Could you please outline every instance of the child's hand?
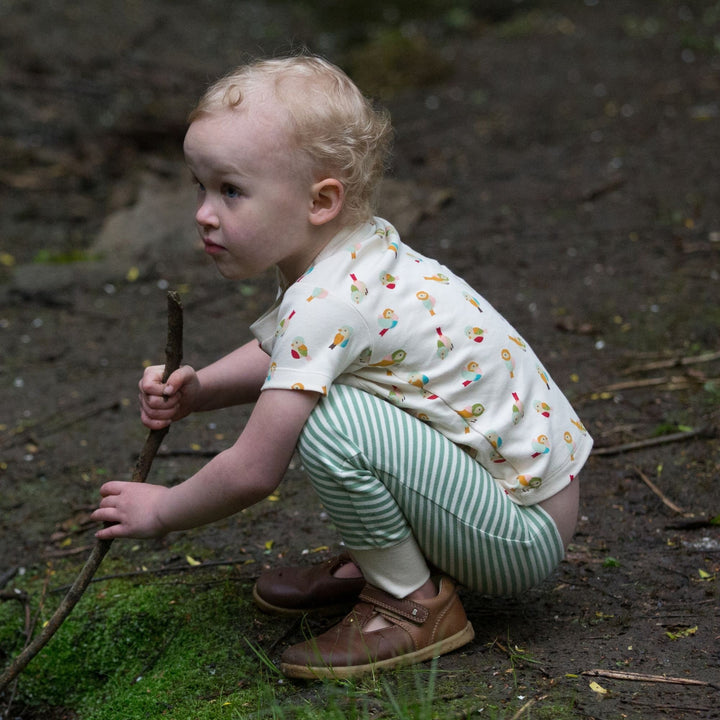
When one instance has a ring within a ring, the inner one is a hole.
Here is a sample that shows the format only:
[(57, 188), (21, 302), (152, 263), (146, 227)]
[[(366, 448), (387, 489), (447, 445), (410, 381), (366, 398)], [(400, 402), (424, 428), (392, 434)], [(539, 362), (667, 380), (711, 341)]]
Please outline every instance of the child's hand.
[(193, 404), (200, 385), (195, 371), (189, 366), (183, 366), (170, 375), (166, 384), (162, 382), (164, 366), (151, 366), (146, 369), (139, 383), (139, 398), (141, 409), (141, 419), (144, 425), (151, 429), (161, 429), (184, 417), (193, 411)]
[(103, 485), (100, 490), (102, 498), (99, 508), (90, 515), (93, 520), (114, 524), (102, 529), (96, 533), (96, 538), (108, 540), (121, 537), (144, 538), (157, 537), (166, 534), (167, 530), (163, 526), (159, 516), (159, 511), (162, 505), (164, 495), (169, 491), (167, 487), (135, 482), (112, 481)]

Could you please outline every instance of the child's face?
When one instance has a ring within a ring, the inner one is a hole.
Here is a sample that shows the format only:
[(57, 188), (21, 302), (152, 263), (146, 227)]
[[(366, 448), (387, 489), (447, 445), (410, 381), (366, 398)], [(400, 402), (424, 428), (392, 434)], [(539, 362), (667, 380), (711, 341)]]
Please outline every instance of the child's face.
[(301, 160), (299, 152), (290, 146), (286, 130), (278, 119), (282, 111), (272, 100), (263, 100), (258, 105), (201, 116), (189, 126), (184, 145), (186, 162), (198, 184), (198, 204), (196, 222), (207, 253), (214, 259), (221, 274), (229, 279), (243, 279), (259, 274), (276, 264), (288, 280), (293, 281), (306, 270), (319, 250), (308, 215), (312, 206), (310, 169)]

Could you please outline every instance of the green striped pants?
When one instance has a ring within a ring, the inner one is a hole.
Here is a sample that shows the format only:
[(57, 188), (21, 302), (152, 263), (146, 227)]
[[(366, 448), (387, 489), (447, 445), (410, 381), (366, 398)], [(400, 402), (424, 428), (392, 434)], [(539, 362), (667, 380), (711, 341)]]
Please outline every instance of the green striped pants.
[[(367, 579), (400, 597), (418, 587), (429, 577), (426, 561), (468, 587), (488, 595), (516, 595), (547, 578), (565, 554), (557, 528), (548, 514), (538, 506), (521, 506), (512, 502), (500, 486), (480, 464), (434, 429), (390, 403), (358, 389), (337, 383), (319, 402), (303, 428), (298, 448), (304, 467), (324, 507)], [(415, 580), (403, 579), (400, 589), (393, 586), (392, 575), (415, 574)], [(424, 577), (419, 577), (415, 568), (424, 568)], [(369, 565), (382, 566), (376, 572)]]

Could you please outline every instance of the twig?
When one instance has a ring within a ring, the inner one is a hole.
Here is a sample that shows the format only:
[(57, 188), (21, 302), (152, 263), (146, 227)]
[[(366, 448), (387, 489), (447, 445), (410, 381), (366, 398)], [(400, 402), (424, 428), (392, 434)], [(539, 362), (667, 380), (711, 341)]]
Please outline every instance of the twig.
[(687, 678), (683, 678), (660, 675), (650, 675), (640, 673), (597, 669), (582, 672), (583, 675), (593, 677), (603, 677), (611, 679), (668, 684), (676, 684), (694, 686), (712, 687), (716, 689), (720, 689), (720, 687), (714, 683)]
[[(611, 394), (618, 391), (629, 390), (633, 389), (664, 386), (665, 390), (679, 390), (698, 385), (701, 381), (697, 377), (680, 376), (662, 377), (658, 377), (624, 381), (607, 386), (593, 393), (593, 395)], [(714, 379), (707, 378), (702, 382), (708, 382)]]
[[(81, 597), (111, 546), (113, 540), (97, 540), (87, 560), (70, 589), (52, 616), (39, 635), (23, 649), (0, 677), (0, 692), (8, 686), (47, 643), (69, 615)], [(177, 293), (170, 291), (168, 295), (168, 339), (165, 351), (166, 359), (163, 381), (179, 366), (182, 358), (182, 307)], [(145, 482), (156, 452), (167, 432), (167, 428), (160, 430), (150, 430), (133, 472), (132, 480), (136, 482)]]
[(0, 447), (5, 447), (22, 442), (29, 436), (35, 435), (39, 429), (46, 435), (51, 435), (75, 424), (91, 418), (104, 412), (118, 409), (121, 403), (117, 400), (106, 402), (101, 405), (84, 410), (73, 416), (69, 417), (67, 412), (51, 415), (39, 421), (16, 427), (0, 438)]
[(627, 375), (636, 372), (676, 367), (707, 362), (711, 362), (720, 358), (720, 351), (695, 356), (685, 357), (674, 357), (647, 363), (647, 364), (630, 367), (622, 372)]
[(591, 451), (593, 455), (608, 455), (619, 454), (625, 452), (684, 440), (696, 437), (713, 437), (714, 435), (709, 428), (705, 427), (698, 429), (659, 436), (613, 446), (595, 448)]
[(2, 590), (7, 584), (18, 572), (18, 568), (14, 567), (0, 574), (0, 590)]
[(512, 717), (511, 720), (519, 720), (520, 717), (536, 703), (536, 699), (531, 699), (523, 705)]
[(658, 496), (663, 503), (674, 512), (687, 517), (688, 514), (665, 496), (659, 488), (645, 475), (640, 468), (636, 467), (634, 469), (636, 473), (654, 494)]
[[(210, 568), (243, 565), (247, 563), (248, 558), (242, 559), (218, 561), (207, 561), (194, 566), (188, 565), (125, 572), (121, 573), (117, 573), (95, 577), (91, 581), (92, 583), (103, 582), (116, 579), (124, 579), (145, 576), (154, 576), (181, 573), (192, 573)], [(50, 593), (60, 593), (68, 590), (70, 586), (63, 586), (51, 590)]]

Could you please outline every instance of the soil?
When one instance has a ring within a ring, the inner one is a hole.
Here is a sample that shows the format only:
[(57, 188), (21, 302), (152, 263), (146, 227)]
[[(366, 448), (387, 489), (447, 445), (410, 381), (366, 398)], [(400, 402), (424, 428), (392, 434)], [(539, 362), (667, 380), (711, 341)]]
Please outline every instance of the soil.
[[(235, 286), (222, 280), (195, 246), (180, 149), (188, 110), (209, 81), (248, 56), (305, 45), (354, 70), (391, 110), (398, 135), (385, 212), (419, 251), (441, 257), (509, 317), (570, 396), (597, 444), (583, 475), (581, 519), (567, 559), (547, 583), (516, 600), (464, 596), (478, 635), (468, 653), (442, 658), (444, 669), (471, 662), (485, 679), (507, 667), (497, 647), (539, 660), (519, 665), (551, 698), (553, 686), (575, 689), (577, 717), (720, 718), (719, 686), (646, 682), (582, 675), (594, 669), (640, 673), (712, 683), (720, 682), (719, 580), (720, 560), (719, 493), (720, 299), (720, 6), (717, 2), (636, 0), (511, 3), (487, 3), (496, 14), (444, 10), (435, 18), (402, 16), (401, 32), (380, 34), (365, 17), (348, 32), (301, 4), (246, 2), (52, 3), (6, 0), (0, 10), (0, 207), (0, 577), (23, 567), (81, 557), (92, 540), (87, 515), (105, 478), (127, 478), (145, 436), (133, 398), (143, 363), (163, 362), (166, 288), (180, 290), (185, 308), (185, 361), (199, 368), (249, 338), (247, 326), (271, 300), (273, 289), (269, 277)], [(160, 566), (192, 553), (203, 562), (251, 558), (249, 576), (265, 564), (318, 561), (337, 549), (338, 540), (297, 466), (291, 468), (278, 496), (224, 522), (150, 543), (116, 543), (112, 552)], [(153, 469), (154, 482), (178, 482), (236, 437), (249, 410), (242, 408), (189, 419), (171, 429)], [(651, 438), (665, 442), (633, 448), (622, 446)], [(593, 680), (609, 693), (592, 691)]]

